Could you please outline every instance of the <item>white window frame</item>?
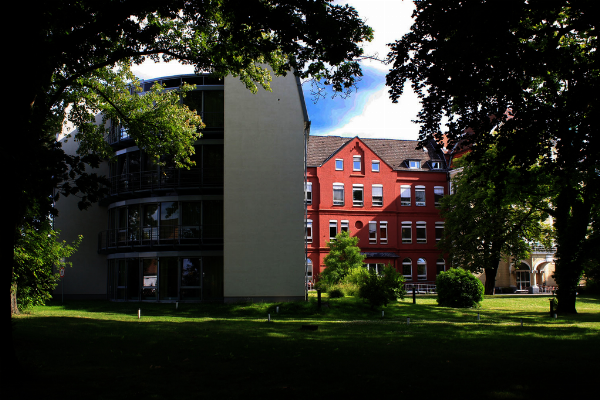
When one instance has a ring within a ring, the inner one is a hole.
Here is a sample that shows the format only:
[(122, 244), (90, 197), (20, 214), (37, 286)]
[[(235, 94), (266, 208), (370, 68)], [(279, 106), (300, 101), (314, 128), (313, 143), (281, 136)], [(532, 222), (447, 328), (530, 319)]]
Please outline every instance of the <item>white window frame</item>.
[(306, 182), (305, 185), (305, 202), (307, 205), (311, 205), (312, 203), (312, 182)]
[(416, 243), (422, 244), (427, 242), (426, 222), (424, 221), (417, 221), (416, 224)]
[(383, 263), (368, 263), (362, 265), (369, 271), (373, 268), (375, 271), (377, 275), (382, 275), (385, 267), (385, 264)]
[[(408, 280), (412, 280), (412, 259), (407, 257), (402, 260), (402, 273), (405, 279)], [(410, 271), (410, 274), (406, 274), (406, 271), (405, 266), (409, 266), (410, 268), (409, 273)]]
[(436, 242), (438, 242), (442, 239), (443, 235), (444, 227), (445, 223), (443, 222), (435, 222), (435, 234)]
[[(427, 280), (427, 263), (425, 259), (421, 257), (417, 261), (417, 276), (418, 280)], [(423, 267), (422, 271), (424, 271), (424, 274), (421, 274), (420, 272), (421, 267)]]
[[(402, 221), (401, 228), (402, 243), (405, 244), (411, 244), (412, 242), (412, 221)], [(405, 236), (405, 232), (409, 233), (408, 237)], [(409, 229), (406, 232), (405, 229)]]
[(343, 171), (344, 168), (343, 163), (343, 159), (335, 159), (335, 170), (339, 171)]
[(420, 169), (421, 167), (421, 162), (418, 160), (408, 160), (408, 164), (410, 169)]
[(340, 223), (340, 232), (344, 231), (349, 233), (349, 221), (347, 220), (341, 220)]
[(386, 221), (380, 221), (379, 224), (380, 229), (379, 231), (380, 243), (383, 244), (387, 244), (388, 242), (388, 222)]
[[(419, 185), (415, 187), (415, 205), (418, 206), (426, 206), (426, 199), (425, 186)], [(419, 201), (419, 194), (422, 193), (422, 200), (424, 201)]]
[[(330, 241), (331, 241), (335, 240), (336, 236), (339, 231), (338, 230), (337, 220), (330, 220), (329, 223), (329, 235)], [(332, 233), (333, 232), (335, 232), (335, 234), (333, 236)], [(333, 231), (332, 230), (332, 228), (335, 228), (335, 230)]]
[[(364, 185), (362, 184), (353, 184), (352, 195), (353, 206), (362, 207), (364, 206)], [(356, 200), (355, 197), (355, 192), (360, 192), (361, 196), (361, 200)]]
[(441, 198), (444, 196), (444, 187), (442, 186), (434, 186), (434, 202), (435, 206), (439, 206)]
[[(383, 185), (379, 184), (373, 184), (372, 187), (372, 205), (375, 207), (382, 207), (383, 205)], [(375, 192), (376, 190), (380, 191), (380, 195), (376, 197)]]
[[(353, 171), (361, 171), (362, 169), (362, 157), (359, 155), (353, 155)], [(358, 164), (358, 169), (357, 166), (357, 162)]]
[[(400, 191), (401, 205), (402, 206), (410, 206), (411, 204), (411, 185), (401, 185)], [(404, 196), (405, 197), (402, 197), (403, 193), (403, 191), (405, 195), (407, 190), (408, 193), (408, 197)]]
[(312, 222), (314, 222), (310, 219), (307, 219), (305, 225), (305, 237), (306, 243), (312, 243), (313, 237), (312, 226)]
[(313, 275), (313, 263), (311, 259), (307, 257), (306, 262), (306, 271), (307, 281), (312, 281)]
[(445, 260), (442, 258), (438, 258), (436, 262), (436, 274), (440, 274), (438, 273), (443, 272), (446, 270)]
[[(342, 183), (333, 183), (333, 205), (344, 205), (344, 184)], [(336, 201), (335, 196), (336, 190), (341, 191), (341, 200)]]
[(369, 244), (377, 244), (377, 222), (375, 221), (369, 221), (369, 225), (368, 229), (369, 235)]
[(372, 160), (372, 167), (371, 171), (374, 172), (380, 172), (380, 161), (378, 160)]
[(431, 161), (431, 169), (436, 170), (441, 169), (441, 162), (439, 161)]

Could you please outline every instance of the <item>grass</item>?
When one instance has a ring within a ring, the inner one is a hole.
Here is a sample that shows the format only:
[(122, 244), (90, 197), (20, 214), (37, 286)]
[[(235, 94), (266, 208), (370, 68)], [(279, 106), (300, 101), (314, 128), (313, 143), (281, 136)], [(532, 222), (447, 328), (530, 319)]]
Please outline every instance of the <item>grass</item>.
[[(205, 304), (174, 304), (86, 302), (51, 303), (15, 318), (15, 343), (19, 359), (25, 367), (23, 374), (22, 397), (108, 399), (148, 398), (152, 399), (241, 398), (359, 397), (375, 395), (509, 399), (523, 399), (564, 393), (572, 397), (583, 396), (597, 377), (600, 352), (600, 297), (579, 297), (577, 306), (579, 314), (550, 319), (547, 296), (495, 296), (486, 298), (479, 309), (453, 309), (438, 307), (434, 297), (419, 296), (415, 305), (410, 298), (384, 308), (385, 317), (355, 298), (325, 299), (327, 306), (318, 311), (314, 296), (309, 303)], [(317, 331), (303, 330), (302, 325), (318, 325)]]

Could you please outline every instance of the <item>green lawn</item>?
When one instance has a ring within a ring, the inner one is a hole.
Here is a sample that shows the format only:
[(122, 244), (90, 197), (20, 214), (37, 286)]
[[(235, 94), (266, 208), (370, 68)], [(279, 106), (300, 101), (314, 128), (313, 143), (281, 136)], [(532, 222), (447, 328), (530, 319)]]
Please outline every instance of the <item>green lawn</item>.
[[(451, 309), (438, 307), (434, 297), (418, 297), (415, 305), (410, 298), (384, 308), (385, 316), (353, 298), (332, 299), (319, 312), (313, 296), (309, 303), (223, 305), (219, 304), (179, 304), (177, 311), (174, 304), (84, 302), (52, 303), (15, 318), (15, 340), (18, 357), (25, 367), (22, 397), (81, 399), (139, 399), (238, 398), (308, 398), (316, 396), (332, 399), (344, 396), (350, 398), (386, 395), (455, 398), (527, 399), (568, 394), (570, 399), (584, 396), (600, 374), (600, 297), (579, 297), (577, 307), (580, 314), (550, 319), (548, 296), (494, 296), (486, 298), (479, 309)], [(301, 329), (308, 324), (319, 326), (317, 331)], [(266, 322), (269, 312), (272, 322)]]

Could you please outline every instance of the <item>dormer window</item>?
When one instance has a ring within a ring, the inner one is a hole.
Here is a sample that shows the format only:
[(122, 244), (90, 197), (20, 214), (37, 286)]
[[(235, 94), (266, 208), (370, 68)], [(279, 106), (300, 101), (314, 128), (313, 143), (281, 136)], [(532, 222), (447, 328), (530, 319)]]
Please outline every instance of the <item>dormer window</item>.
[(438, 161), (430, 161), (431, 169), (435, 170), (440, 169), (441, 169), (441, 163)]
[(409, 160), (408, 163), (410, 169), (419, 169), (421, 168), (421, 164), (420, 161), (416, 160)]

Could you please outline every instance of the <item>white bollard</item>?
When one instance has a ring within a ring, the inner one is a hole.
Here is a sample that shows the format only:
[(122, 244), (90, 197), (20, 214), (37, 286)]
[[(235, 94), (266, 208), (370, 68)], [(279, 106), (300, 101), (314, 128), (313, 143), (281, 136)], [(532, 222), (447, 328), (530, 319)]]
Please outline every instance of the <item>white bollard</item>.
[(141, 319), (141, 309), (138, 309), (138, 319)]

